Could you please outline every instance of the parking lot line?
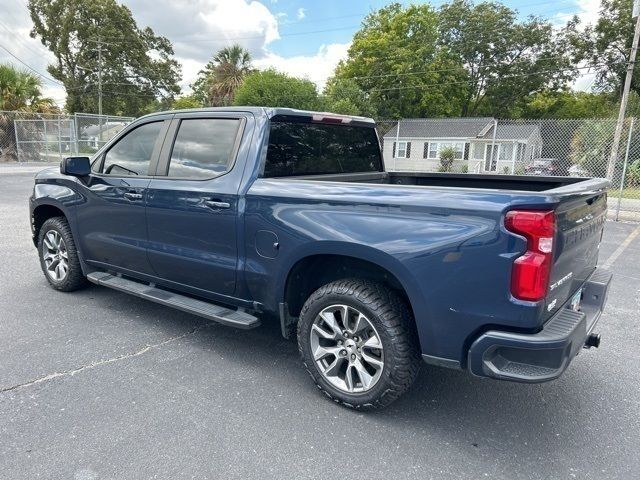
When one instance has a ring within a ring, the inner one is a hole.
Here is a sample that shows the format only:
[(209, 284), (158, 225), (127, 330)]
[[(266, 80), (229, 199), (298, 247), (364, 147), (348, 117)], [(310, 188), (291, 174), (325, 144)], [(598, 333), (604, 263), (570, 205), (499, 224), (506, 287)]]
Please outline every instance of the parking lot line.
[(631, 243), (640, 233), (640, 225), (634, 229), (620, 245), (609, 257), (602, 265), (603, 268), (610, 268), (612, 265)]

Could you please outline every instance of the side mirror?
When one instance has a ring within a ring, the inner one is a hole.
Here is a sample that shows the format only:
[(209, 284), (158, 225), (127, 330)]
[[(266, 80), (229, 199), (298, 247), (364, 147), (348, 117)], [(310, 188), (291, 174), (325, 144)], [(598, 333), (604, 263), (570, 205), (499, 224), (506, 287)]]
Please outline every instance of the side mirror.
[(61, 174), (69, 175), (79, 177), (90, 175), (91, 169), (90, 161), (89, 157), (67, 157), (62, 160), (60, 166), (60, 170)]

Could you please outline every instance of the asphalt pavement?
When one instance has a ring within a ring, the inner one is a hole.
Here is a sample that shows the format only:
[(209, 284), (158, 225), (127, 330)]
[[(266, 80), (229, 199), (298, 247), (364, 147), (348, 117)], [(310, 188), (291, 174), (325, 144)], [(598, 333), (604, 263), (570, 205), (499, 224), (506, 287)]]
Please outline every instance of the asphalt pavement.
[(640, 308), (640, 237), (637, 224), (607, 222), (600, 258), (615, 272), (609, 303), (597, 329), (602, 335), (601, 348), (581, 352), (562, 378), (548, 384), (526, 385), (477, 379), (464, 372), (425, 366), (412, 390), (389, 408), (369, 414), (338, 407), (318, 391), (301, 367), (295, 343), (281, 339), (278, 325), (267, 321), (257, 330), (239, 331), (95, 285), (71, 295), (51, 290), (41, 272), (29, 228), (27, 202), (32, 186), (33, 171), (0, 168), (0, 431), (0, 479), (142, 479), (153, 478), (274, 479), (546, 479), (640, 479), (640, 365), (638, 315)]

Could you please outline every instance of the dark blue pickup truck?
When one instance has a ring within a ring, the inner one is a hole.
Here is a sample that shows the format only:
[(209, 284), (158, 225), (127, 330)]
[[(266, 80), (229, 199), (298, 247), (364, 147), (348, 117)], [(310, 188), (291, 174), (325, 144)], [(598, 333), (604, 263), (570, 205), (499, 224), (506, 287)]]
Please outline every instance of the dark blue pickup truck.
[(37, 175), (30, 205), (32, 231), (44, 274), (53, 288), (68, 292), (93, 282), (238, 328), (256, 328), (262, 319), (277, 318), (285, 338), (296, 334), (302, 361), (320, 389), (333, 399), (355, 409), (386, 406), (410, 387), (422, 362), (469, 371), (476, 376), (524, 382), (542, 382), (557, 378), (583, 347), (598, 346), (599, 337), (593, 330), (605, 304), (611, 274), (596, 267), (606, 212), (607, 180), (580, 178), (385, 172), (374, 122), (369, 119), (287, 109), (240, 107), (167, 112), (141, 117), (108, 142), (93, 158), (72, 157)]

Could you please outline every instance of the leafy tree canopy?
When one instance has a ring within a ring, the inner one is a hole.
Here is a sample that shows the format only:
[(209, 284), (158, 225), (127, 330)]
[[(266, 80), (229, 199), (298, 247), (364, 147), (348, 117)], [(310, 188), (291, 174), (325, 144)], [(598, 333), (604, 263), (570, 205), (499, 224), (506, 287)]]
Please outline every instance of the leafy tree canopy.
[(193, 95), (184, 95), (177, 98), (173, 101), (171, 105), (171, 109), (177, 110), (182, 109), (199, 108), (203, 106), (199, 100)]
[(542, 91), (530, 96), (526, 97), (519, 115), (528, 118), (601, 118), (613, 116), (617, 110), (613, 96), (609, 94), (600, 94), (585, 92), (559, 91)]
[(331, 112), (348, 115), (372, 116), (376, 113), (368, 95), (363, 91), (354, 79), (346, 78), (339, 78), (333, 77), (327, 84), (324, 90), (324, 109)]
[(314, 83), (310, 81), (289, 76), (271, 69), (255, 72), (248, 75), (235, 93), (233, 104), (238, 105), (274, 107), (285, 107), (309, 110), (321, 110), (322, 104)]
[[(603, 90), (618, 93), (624, 82), (626, 71), (626, 64), (631, 47), (634, 31), (635, 23), (632, 17), (632, 10), (633, 0), (602, 0), (600, 14), (595, 25), (587, 25), (577, 43), (577, 47), (594, 68), (597, 73), (595, 85)], [(640, 66), (636, 65), (632, 80), (632, 88), (636, 93), (640, 93)]]
[(485, 2), (475, 5), (467, 0), (454, 0), (435, 11), (430, 5), (412, 5), (404, 7), (397, 3), (385, 7), (366, 17), (361, 28), (355, 35), (346, 60), (336, 68), (335, 79), (351, 79), (366, 93), (373, 108), (380, 118), (487, 115), (508, 116), (521, 106), (522, 99), (534, 92), (563, 88), (576, 74), (572, 45), (575, 32), (575, 23), (559, 31), (554, 30), (550, 22), (534, 17), (521, 21), (514, 10), (496, 2)]
[(442, 6), (440, 10), (440, 46), (449, 50), (469, 74), (462, 105), (461, 116), (480, 115), (508, 116), (521, 99), (531, 93), (547, 89), (560, 89), (577, 76), (571, 41), (576, 27), (572, 24), (556, 32), (550, 22), (533, 15), (520, 22), (516, 11), (496, 2), (484, 2), (474, 5), (470, 0), (456, 0)]
[(166, 104), (179, 90), (180, 66), (173, 57), (173, 47), (167, 38), (155, 35), (152, 29), (138, 27), (129, 9), (112, 0), (29, 0), (28, 8), (34, 25), (30, 35), (39, 39), (55, 56), (55, 63), (48, 66), (49, 73), (64, 84), (67, 92), (66, 110), (70, 111), (98, 112), (98, 48), (102, 49), (103, 112), (111, 114), (139, 115), (153, 110), (159, 105)]
[(338, 80), (352, 79), (362, 91), (366, 92), (378, 117), (386, 118), (458, 115), (461, 108), (459, 101), (464, 91), (459, 82), (466, 80), (466, 72), (449, 52), (438, 47), (438, 13), (429, 5), (411, 5), (404, 8), (397, 2), (368, 15), (365, 19), (361, 28), (355, 35), (346, 60), (338, 65), (335, 74), (335, 80), (330, 80), (329, 85)]

